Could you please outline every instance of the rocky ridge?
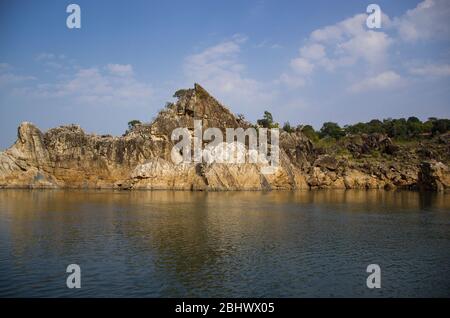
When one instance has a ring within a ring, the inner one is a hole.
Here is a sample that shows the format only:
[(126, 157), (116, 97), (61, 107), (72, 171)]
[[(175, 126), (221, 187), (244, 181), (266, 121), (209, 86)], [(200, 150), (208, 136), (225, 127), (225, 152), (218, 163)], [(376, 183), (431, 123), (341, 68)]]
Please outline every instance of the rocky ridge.
[(448, 134), (413, 145), (396, 145), (388, 137), (379, 134), (348, 136), (331, 147), (317, 147), (300, 131), (290, 132), (280, 131), (280, 167), (274, 175), (262, 174), (260, 164), (246, 164), (193, 163), (176, 165), (171, 162), (171, 150), (174, 144), (170, 138), (173, 129), (186, 126), (192, 133), (195, 119), (202, 119), (203, 131), (208, 127), (231, 128), (249, 128), (251, 124), (233, 114), (196, 83), (193, 89), (183, 90), (178, 95), (178, 101), (163, 109), (151, 124), (137, 126), (119, 137), (86, 134), (78, 125), (63, 126), (42, 132), (31, 123), (25, 122), (18, 127), (18, 138), (15, 144), (0, 154), (0, 188), (86, 188), (212, 190), (260, 190), (332, 188), (341, 189), (390, 189), (401, 188), (447, 192), (450, 187), (449, 161), (450, 139)]

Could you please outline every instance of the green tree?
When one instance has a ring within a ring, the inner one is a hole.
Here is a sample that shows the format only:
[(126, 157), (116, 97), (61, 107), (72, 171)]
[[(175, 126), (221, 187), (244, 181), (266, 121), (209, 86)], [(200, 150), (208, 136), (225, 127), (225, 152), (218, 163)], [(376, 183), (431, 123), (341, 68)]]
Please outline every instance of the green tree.
[(314, 142), (316, 142), (319, 140), (319, 136), (317, 132), (315, 130), (311, 125), (306, 125), (301, 128), (301, 132), (307, 137)]
[(412, 116), (407, 119), (407, 123), (421, 123), (420, 119), (419, 119), (416, 117)]
[(438, 119), (434, 121), (433, 120), (432, 131), (433, 135), (445, 133), (450, 129), (450, 120), (448, 119)]
[(424, 133), (424, 126), (422, 122), (416, 117), (409, 117), (407, 120), (407, 125), (408, 135), (411, 137), (418, 137), (423, 131)]
[(133, 129), (135, 126), (140, 125), (141, 125), (141, 121), (137, 120), (132, 120), (128, 122), (128, 126), (129, 130)]
[(358, 123), (353, 125), (349, 125), (344, 127), (345, 132), (352, 134), (355, 134), (368, 133), (368, 129), (367, 124), (360, 122)]
[(397, 119), (393, 119), (389, 118), (384, 120), (383, 123), (385, 130), (389, 137), (394, 138), (404, 139), (408, 137), (408, 132), (407, 121), (403, 118)]
[(374, 119), (367, 123), (367, 133), (385, 133), (384, 126), (383, 128), (383, 124), (380, 120), (376, 119)]
[(264, 128), (277, 128), (279, 127), (278, 123), (274, 123), (273, 121), (273, 117), (271, 113), (267, 111), (264, 111), (263, 119), (261, 119), (257, 120), (257, 124), (263, 127)]
[(406, 121), (404, 118), (399, 118), (401, 119), (394, 119), (393, 122), (393, 137), (399, 138), (402, 139), (406, 139), (408, 136), (407, 122)]
[(244, 114), (240, 113), (238, 114), (237, 115), (237, 119), (242, 122), (246, 121), (245, 116)]
[(178, 99), (185, 95), (188, 90), (186, 89), (180, 89), (178, 90), (174, 93), (173, 97), (178, 98)]
[(433, 123), (433, 121), (429, 120), (427, 120), (427, 121), (423, 123), (423, 132), (426, 133), (432, 133)]
[(338, 139), (344, 136), (345, 134), (344, 130), (336, 123), (332, 122), (325, 122), (320, 130), (320, 136), (321, 138), (326, 137), (331, 137), (337, 139)]
[(282, 129), (287, 132), (290, 133), (294, 132), (295, 130), (290, 124), (288, 120), (287, 122), (285, 122)]

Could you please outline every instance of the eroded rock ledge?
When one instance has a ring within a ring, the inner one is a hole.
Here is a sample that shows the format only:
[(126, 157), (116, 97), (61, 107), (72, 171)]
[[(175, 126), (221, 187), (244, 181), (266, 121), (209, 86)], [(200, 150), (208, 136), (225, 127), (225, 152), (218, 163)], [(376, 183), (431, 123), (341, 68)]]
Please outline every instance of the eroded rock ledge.
[(32, 124), (27, 122), (22, 123), (18, 129), (18, 138), (14, 145), (0, 154), (0, 188), (91, 188), (146, 189), (219, 190), (262, 190), (332, 188), (347, 189), (359, 188), (366, 189), (378, 188), (387, 189), (403, 188), (447, 192), (450, 186), (449, 161), (449, 135), (412, 146), (398, 146), (385, 136), (379, 134), (350, 136), (334, 148), (325, 150), (315, 147), (311, 141), (299, 131), (291, 133), (280, 132), (280, 168), (274, 175), (263, 175), (259, 164), (195, 164), (173, 165), (170, 155), (173, 143), (169, 138), (173, 129), (179, 127), (193, 128), (194, 119), (202, 119), (204, 129), (211, 127), (248, 128), (251, 124), (235, 116), (197, 84), (192, 89), (183, 90), (177, 102), (164, 109), (151, 124), (138, 126), (119, 137), (86, 134), (79, 126), (63, 126), (51, 129), (44, 133)]

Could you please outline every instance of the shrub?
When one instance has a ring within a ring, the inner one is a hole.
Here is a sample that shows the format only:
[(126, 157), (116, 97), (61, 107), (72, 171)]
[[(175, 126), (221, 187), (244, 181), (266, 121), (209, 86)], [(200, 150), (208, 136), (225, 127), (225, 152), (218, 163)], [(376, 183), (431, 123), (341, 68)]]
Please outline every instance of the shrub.
[(335, 139), (339, 139), (345, 135), (345, 131), (336, 123), (332, 122), (325, 122), (320, 130), (320, 134), (321, 138), (326, 137), (330, 137)]
[(186, 89), (181, 89), (177, 90), (174, 94), (173, 97), (178, 98), (178, 99), (185, 95), (187, 91)]
[(141, 125), (142, 124), (141, 121), (137, 120), (132, 120), (128, 122), (128, 126), (129, 130), (130, 130), (137, 126), (137, 125)]
[(316, 142), (319, 140), (319, 136), (312, 126), (310, 125), (306, 125), (302, 127), (301, 128), (301, 132), (307, 137), (314, 142)]
[(287, 132), (290, 133), (294, 132), (296, 130), (293, 127), (292, 128), (289, 122), (285, 122), (282, 129)]
[(263, 119), (261, 119), (257, 120), (257, 124), (263, 127), (264, 128), (278, 128), (279, 126), (279, 124), (273, 122), (273, 117), (271, 113), (267, 111), (265, 111), (264, 114)]

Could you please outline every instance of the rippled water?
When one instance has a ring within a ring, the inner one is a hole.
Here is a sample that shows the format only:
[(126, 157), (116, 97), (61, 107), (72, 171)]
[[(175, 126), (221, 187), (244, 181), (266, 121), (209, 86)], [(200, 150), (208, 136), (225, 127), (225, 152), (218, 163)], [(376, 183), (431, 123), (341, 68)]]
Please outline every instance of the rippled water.
[[(153, 192), (52, 191), (0, 190), (0, 296), (63, 297), (108, 296), (167, 297), (303, 297), (356, 296), (371, 297), (450, 296), (450, 196), (409, 192), (360, 191), (250, 192), (226, 192), (214, 193), (157, 191)], [(371, 290), (366, 287), (366, 266), (371, 263), (380, 264), (382, 273), (382, 289)], [(82, 289), (67, 289), (65, 268), (72, 262), (81, 266)]]

